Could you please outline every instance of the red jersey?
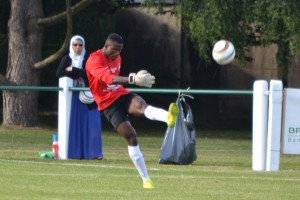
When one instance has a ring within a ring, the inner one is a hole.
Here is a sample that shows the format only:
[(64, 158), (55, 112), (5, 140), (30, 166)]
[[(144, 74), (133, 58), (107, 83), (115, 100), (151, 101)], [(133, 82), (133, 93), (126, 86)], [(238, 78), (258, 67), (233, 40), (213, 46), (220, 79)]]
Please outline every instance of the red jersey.
[(90, 90), (93, 95), (96, 102), (98, 106), (98, 110), (102, 111), (113, 103), (117, 99), (122, 95), (130, 93), (127, 89), (122, 86), (124, 85), (116, 84), (112, 84), (113, 76), (119, 76), (120, 72), (121, 63), (121, 59), (120, 54), (116, 60), (111, 60), (105, 57), (101, 51), (102, 50), (98, 50), (92, 53), (91, 53), (86, 63), (86, 71)]

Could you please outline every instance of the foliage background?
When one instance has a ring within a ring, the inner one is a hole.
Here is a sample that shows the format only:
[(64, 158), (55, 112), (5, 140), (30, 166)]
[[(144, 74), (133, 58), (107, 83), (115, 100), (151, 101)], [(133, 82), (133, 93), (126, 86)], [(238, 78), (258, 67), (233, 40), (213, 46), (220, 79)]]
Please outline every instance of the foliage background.
[[(218, 80), (218, 72), (220, 68), (215, 63), (211, 63), (211, 50), (213, 43), (220, 39), (226, 38), (232, 41), (236, 47), (238, 59), (243, 62), (252, 59), (246, 56), (248, 46), (253, 45), (264, 46), (270, 44), (277, 44), (279, 48), (277, 55), (278, 71), (278, 78), (284, 81), (285, 86), (289, 85), (287, 79), (291, 60), (295, 57), (300, 45), (300, 41), (299, 37), (300, 33), (300, 2), (295, 0), (285, 1), (278, 0), (274, 1), (260, 1), (244, 0), (238, 4), (233, 0), (222, 0), (218, 1), (206, 0), (181, 0), (179, 6), (166, 11), (159, 6), (164, 4), (157, 4), (159, 13), (171, 12), (181, 18), (182, 30), (187, 38), (186, 43), (193, 48), (189, 56), (192, 57), (193, 63), (192, 62), (193, 78), (191, 85), (195, 88), (199, 88), (212, 89), (220, 87)], [(93, 4), (80, 13), (73, 17), (73, 34), (81, 34), (86, 40), (86, 47), (88, 52), (94, 51), (102, 45), (107, 34), (115, 29), (116, 24), (115, 11), (123, 8), (114, 0), (101, 0)], [(9, 16), (9, 0), (0, 0), (0, 72), (5, 74), (7, 59), (7, 23)], [(45, 32), (43, 56), (46, 57), (58, 50), (65, 36), (65, 22), (63, 22)], [(57, 111), (57, 93), (53, 92), (40, 92), (39, 105), (41, 111)], [(57, 86), (58, 81), (55, 74), (59, 61), (58, 61), (41, 70), (41, 86)], [(53, 1), (43, 0), (45, 16), (49, 16), (65, 9), (65, 1)], [(175, 96), (167, 97), (163, 96), (166, 101), (173, 100)], [(212, 104), (217, 106), (218, 100), (212, 100), (208, 99)], [(72, 3), (78, 2), (78, 0), (73, 0)], [(209, 112), (214, 112), (217, 110), (212, 110)]]
[[(88, 7), (78, 14), (73, 17), (73, 35), (80, 35), (85, 38), (86, 46), (86, 51), (89, 53), (101, 47), (101, 46), (106, 38), (107, 34), (114, 30), (114, 14), (117, 7), (116, 3), (111, 0), (107, 1), (97, 2)], [(66, 28), (66, 21), (57, 25), (53, 28), (49, 29), (45, 32), (44, 45), (44, 49), (43, 53), (45, 57), (57, 51), (65, 38)], [(60, 61), (60, 59), (42, 70), (41, 73), (41, 86), (58, 86), (58, 80), (55, 74)], [(41, 92), (39, 101), (41, 110), (57, 110), (57, 93), (49, 93)], [(48, 16), (56, 13), (62, 9), (65, 9), (65, 1), (44, 1), (45, 15)], [(66, 53), (67, 55), (68, 51), (67, 49)]]

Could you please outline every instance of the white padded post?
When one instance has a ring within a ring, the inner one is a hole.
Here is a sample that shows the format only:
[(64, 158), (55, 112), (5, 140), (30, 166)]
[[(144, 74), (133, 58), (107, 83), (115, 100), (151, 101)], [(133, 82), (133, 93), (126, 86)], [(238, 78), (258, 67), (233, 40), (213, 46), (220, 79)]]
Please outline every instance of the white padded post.
[(253, 92), (253, 119), (252, 124), (253, 122), (252, 133), (253, 137), (252, 138), (252, 170), (257, 171), (266, 171), (266, 157), (267, 141), (268, 107), (268, 82), (264, 80), (254, 81)]
[(282, 112), (283, 90), (283, 86), (282, 81), (276, 80), (271, 80), (270, 82), (269, 107), (268, 128), (267, 149), (266, 170), (269, 171), (278, 171), (279, 169), (280, 155), (280, 146), (281, 134)]
[(71, 108), (72, 92), (68, 89), (73, 86), (73, 80), (67, 77), (63, 77), (59, 79), (59, 87), (61, 87), (64, 89), (61, 91), (59, 91), (59, 95), (58, 116), (58, 145), (59, 149), (58, 158), (61, 159), (67, 159), (68, 157), (68, 148), (69, 128), (70, 116)]

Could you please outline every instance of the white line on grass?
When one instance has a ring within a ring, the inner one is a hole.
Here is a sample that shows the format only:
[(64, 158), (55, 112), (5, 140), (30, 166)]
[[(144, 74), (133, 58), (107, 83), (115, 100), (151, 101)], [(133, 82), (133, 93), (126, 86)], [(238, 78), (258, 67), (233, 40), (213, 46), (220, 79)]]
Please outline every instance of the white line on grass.
[[(18, 163), (32, 164), (49, 165), (53, 165), (70, 166), (85, 167), (105, 168), (112, 169), (122, 169), (137, 170), (133, 167), (123, 167), (119, 166), (103, 165), (91, 165), (87, 164), (71, 163), (60, 163), (58, 162), (54, 163), (50, 163), (34, 161), (15, 160), (12, 160), (0, 159), (1, 163), (3, 160), (3, 162)], [(148, 170), (157, 171), (160, 169), (154, 168), (148, 168)]]
[[(158, 177), (156, 178), (173, 179), (200, 179), (219, 180), (219, 181), (231, 179), (231, 180), (238, 179), (256, 180), (277, 181), (300, 182), (300, 178), (282, 177), (258, 177), (256, 176), (257, 174), (253, 172), (250, 173), (249, 174), (250, 176), (245, 176), (244, 175), (238, 176), (226, 176), (222, 177), (218, 176), (217, 177), (207, 176), (205, 172), (209, 170), (201, 170), (205, 173), (198, 176), (183, 174), (185, 175), (161, 175), (155, 174), (157, 175), (152, 175), (153, 178)], [(134, 167), (122, 167), (118, 166), (92, 165), (87, 164), (69, 163), (50, 163), (34, 161), (14, 160), (12, 160), (0, 159), (0, 162), (15, 163), (33, 164), (46, 165), (59, 165), (64, 166), (87, 167), (91, 167), (100, 168), (115, 169), (136, 170)], [(171, 171), (188, 171), (188, 169), (176, 169), (168, 167), (169, 168), (161, 169), (153, 168), (149, 168), (149, 170), (156, 171), (166, 170)], [(69, 176), (76, 176), (73, 174), (58, 174), (41, 173), (37, 174), (31, 174), (33, 175), (56, 176), (62, 176), (60, 175)], [(125, 176), (127, 177), (129, 175), (124, 175), (104, 174), (107, 176)], [(226, 174), (228, 172), (220, 172), (221, 174), (224, 173)], [(248, 173), (247, 171), (246, 171), (242, 173)], [(253, 173), (254, 177), (250, 175)], [(86, 174), (83, 176), (87, 176)], [(93, 175), (90, 176), (94, 176), (94, 173)]]
[[(200, 175), (201, 180), (202, 179), (216, 179), (220, 180), (231, 179), (246, 179), (257, 180), (278, 181), (283, 181), (300, 182), (300, 178), (280, 177), (257, 177), (257, 173), (250, 171), (244, 171), (242, 172), (244, 175), (238, 176), (234, 176), (214, 177), (205, 175), (205, 172), (209, 172), (214, 171), (217, 173), (217, 171), (213, 170), (197, 169), (193, 169), (193, 171), (201, 171), (204, 173)], [(136, 170), (134, 167), (123, 167), (119, 166), (103, 165), (92, 165), (88, 164), (70, 163), (61, 163), (59, 162), (51, 163), (35, 161), (15, 160), (0, 159), (0, 162), (13, 163), (35, 164), (44, 165), (56, 165), (65, 166), (86, 167), (102, 168), (113, 169)], [(200, 176), (195, 176), (184, 174), (186, 175), (162, 175), (164, 176), (158, 175), (152, 175), (152, 177), (157, 177), (169, 179), (198, 179), (199, 177)], [(170, 171), (180, 171), (185, 172), (191, 169), (183, 168), (177, 169), (169, 167), (168, 166), (168, 165), (163, 166), (168, 168), (161, 169), (153, 168), (149, 168), (149, 170), (156, 171), (161, 171), (165, 170)], [(221, 171), (223, 172), (218, 171), (218, 173), (225, 174), (230, 173), (234, 173), (231, 171), (232, 172)], [(253, 175), (254, 175), (254, 177), (248, 176), (243, 176), (246, 174)], [(236, 173), (240, 173), (240, 171), (236, 171)], [(54, 177), (56, 174), (52, 174)], [(52, 175), (50, 174), (44, 174), (47, 175)], [(58, 174), (56, 175), (61, 175), (63, 174)]]

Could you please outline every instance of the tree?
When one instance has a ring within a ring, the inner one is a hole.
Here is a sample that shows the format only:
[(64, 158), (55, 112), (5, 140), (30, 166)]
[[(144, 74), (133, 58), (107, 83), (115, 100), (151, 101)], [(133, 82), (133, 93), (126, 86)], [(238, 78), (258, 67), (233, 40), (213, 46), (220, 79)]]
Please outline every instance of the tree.
[(278, 48), (277, 54), (278, 74), (279, 78), (283, 80), (284, 86), (288, 87), (288, 77), (289, 67), (292, 60), (298, 57), (297, 53), (300, 47), (300, 2), (296, 0), (278, 0), (271, 3), (267, 1), (258, 1), (250, 8), (253, 9), (253, 14), (250, 18), (252, 22), (256, 22), (255, 30), (258, 35), (257, 40), (260, 41), (261, 45), (267, 45), (272, 43), (277, 44)]
[[(80, 11), (97, 0), (81, 0), (79, 1), (71, 7), (71, 0), (65, 0), (66, 4), (66, 10), (61, 13), (51, 16), (45, 17), (43, 13), (43, 0), (10, 0), (11, 10), (8, 25), (8, 57), (7, 70), (5, 76), (0, 73), (0, 85), (31, 86), (40, 86), (40, 70), (59, 58), (61, 57), (67, 48), (72, 34), (72, 16)], [(36, 126), (38, 123), (38, 93), (34, 91), (3, 91), (3, 125), (8, 126), (16, 125), (21, 126)], [(64, 42), (59, 50), (48, 58), (42, 59), (43, 36), (44, 32), (47, 28), (56, 24), (67, 19), (67, 32)]]
[[(173, 13), (181, 18), (183, 31), (192, 42), (201, 60), (209, 63), (211, 60), (211, 50), (214, 43), (221, 39), (228, 39), (234, 43), (236, 50), (236, 55), (242, 63), (252, 60), (247, 57), (247, 47), (252, 46), (265, 46), (271, 44), (277, 44), (278, 48), (277, 56), (278, 70), (278, 78), (283, 80), (284, 85), (287, 86), (288, 71), (290, 63), (297, 56), (297, 52), (300, 47), (300, 1), (294, 0), (257, 1), (249, 0), (237, 1), (233, 0), (180, 0), (178, 4), (168, 11)], [(165, 13), (166, 11), (163, 6), (163, 0), (160, 4), (154, 3), (158, 8), (158, 13)], [(153, 5), (153, 0), (148, 0), (149, 5)]]

